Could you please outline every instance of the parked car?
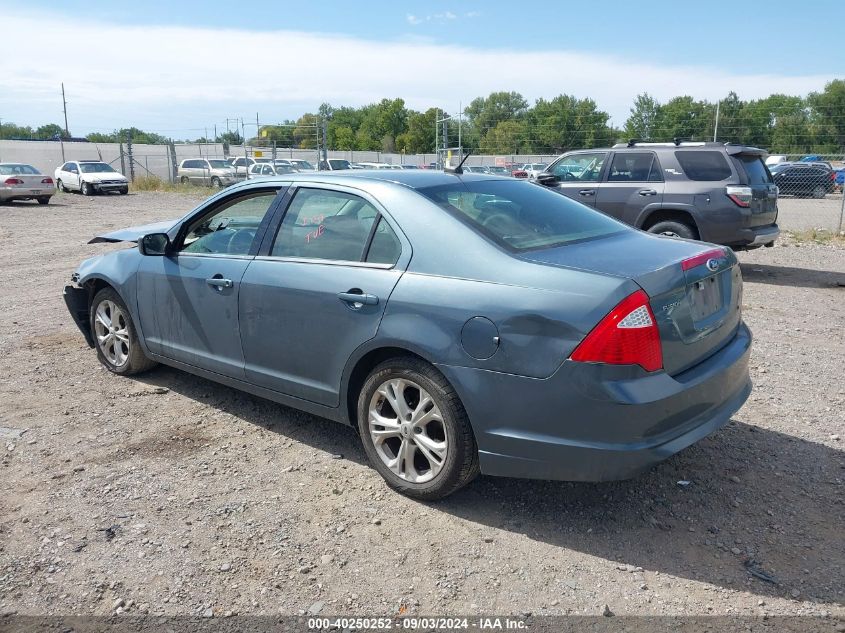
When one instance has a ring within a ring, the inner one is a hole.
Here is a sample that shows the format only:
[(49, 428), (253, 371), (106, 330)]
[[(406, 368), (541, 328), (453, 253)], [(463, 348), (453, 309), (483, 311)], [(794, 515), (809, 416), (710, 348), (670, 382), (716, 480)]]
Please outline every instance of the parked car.
[(128, 194), (129, 180), (108, 164), (100, 161), (88, 160), (68, 161), (55, 170), (54, 176), (57, 188), (64, 192), (76, 190), (87, 196), (99, 193), (117, 192), (123, 195)]
[(765, 164), (769, 167), (776, 165), (781, 163), (788, 162), (788, 157), (784, 155), (770, 155), (765, 158)]
[(160, 362), (308, 412), (357, 427), (371, 463), (392, 487), (417, 499), (441, 499), (470, 481), (479, 472), (498, 476), (593, 481), (631, 477), (725, 425), (751, 393), (748, 369), (751, 335), (741, 318), (742, 280), (736, 256), (727, 248), (647, 234), (533, 183), (483, 175), (425, 171), (345, 172), (295, 175), (244, 182), (221, 191), (181, 219), (99, 235), (93, 242), (138, 242), (138, 249), (120, 249), (83, 261), (64, 292), (70, 314), (105, 368), (118, 375), (138, 374)]
[(802, 197), (824, 198), (827, 194), (834, 191), (836, 183), (836, 173), (824, 163), (814, 162), (799, 162), (795, 163), (782, 163), (773, 167), (771, 171), (775, 184), (778, 188), (780, 195), (792, 195)]
[(302, 172), (311, 171), (315, 171), (315, 167), (308, 161), (303, 159), (289, 159), (289, 162), (298, 170)]
[(365, 169), (391, 169), (392, 167), (391, 165), (386, 163), (370, 162), (360, 162), (356, 163), (360, 168)]
[(488, 168), (484, 166), (472, 166), (464, 165), (463, 170), (464, 172), (469, 173), (489, 174), (490, 172)]
[(51, 197), (57, 192), (53, 179), (43, 174), (31, 165), (20, 163), (0, 163), (0, 204), (17, 200), (35, 200), (42, 205), (49, 204)]
[(177, 177), (182, 184), (191, 184), (204, 186), (223, 187), (233, 184), (239, 180), (236, 175), (234, 167), (224, 159), (215, 159), (195, 158), (182, 160), (177, 169)]
[(488, 166), (489, 173), (493, 175), (506, 176), (510, 176), (511, 172), (507, 168), (503, 166), (497, 166)]
[(236, 178), (239, 180), (243, 180), (247, 178), (248, 174), (248, 169), (258, 161), (251, 158), (244, 157), (231, 157), (228, 159), (235, 173)]
[(258, 163), (250, 167), (250, 177), (269, 176), (279, 176), (298, 172), (291, 165), (287, 164)]
[(528, 172), (521, 167), (514, 167), (511, 171), (511, 175), (513, 178), (524, 179), (528, 179)]
[(402, 164), (398, 166), (402, 169), (408, 170), (412, 170), (420, 169), (420, 166), (413, 164), (409, 164), (405, 163), (407, 164)]
[(765, 150), (733, 144), (680, 142), (676, 143), (651, 143), (632, 142), (619, 144), (609, 149), (581, 150), (564, 154), (538, 176), (538, 182), (635, 227), (657, 234), (707, 241), (742, 249), (773, 245), (780, 232), (777, 222), (777, 189), (763, 161)]
[(320, 160), (319, 165), (319, 169), (322, 171), (330, 171), (349, 170), (351, 169), (351, 165), (349, 161), (344, 159), (329, 159), (327, 160)]
[(522, 166), (521, 170), (526, 173), (528, 179), (533, 180), (536, 178), (537, 174), (541, 173), (545, 170), (548, 165), (547, 163), (527, 163)]

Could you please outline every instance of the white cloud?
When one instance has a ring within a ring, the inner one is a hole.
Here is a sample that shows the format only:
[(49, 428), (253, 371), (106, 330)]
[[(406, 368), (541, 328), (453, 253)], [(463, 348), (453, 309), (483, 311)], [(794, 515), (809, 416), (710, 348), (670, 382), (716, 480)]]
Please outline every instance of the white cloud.
[(410, 13), (406, 15), (406, 19), (408, 23), (412, 25), (416, 25), (421, 24), (424, 20)]
[[(516, 90), (530, 100), (565, 93), (592, 98), (621, 126), (636, 94), (646, 90), (661, 101), (682, 94), (714, 100), (733, 90), (742, 98), (757, 98), (775, 92), (802, 95), (822, 88), (832, 75), (783, 76), (775, 74), (744, 74), (707, 66), (675, 66), (566, 50), (534, 51), (478, 48), (413, 41), (370, 41), (337, 35), (284, 31), (257, 32), (195, 27), (126, 26), (55, 16), (24, 17), (7, 12), (3, 19), (3, 36), (0, 40), (0, 112), (5, 120), (28, 125), (61, 120), (60, 83), (64, 80), (68, 93), (71, 128), (74, 133), (132, 125), (156, 130), (197, 129), (235, 115), (253, 118), (257, 109), (265, 123), (293, 117), (326, 101), (336, 105), (361, 105), (389, 97), (403, 97), (410, 108), (421, 109), (435, 106), (456, 112), (458, 104), (497, 90)], [(257, 52), (277, 52), (269, 55), (252, 55)]]
[(465, 17), (468, 18), (473, 18), (481, 16), (481, 12), (477, 11), (470, 11), (466, 13), (465, 12)]

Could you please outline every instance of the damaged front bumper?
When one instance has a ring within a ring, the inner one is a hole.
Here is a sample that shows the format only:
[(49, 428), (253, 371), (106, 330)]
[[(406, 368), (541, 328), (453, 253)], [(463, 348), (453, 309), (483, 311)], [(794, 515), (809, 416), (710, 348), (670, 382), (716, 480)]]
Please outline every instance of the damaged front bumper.
[(87, 289), (71, 285), (64, 286), (63, 295), (64, 299), (71, 316), (83, 335), (89, 347), (94, 348), (94, 342), (90, 327), (89, 302), (89, 292)]

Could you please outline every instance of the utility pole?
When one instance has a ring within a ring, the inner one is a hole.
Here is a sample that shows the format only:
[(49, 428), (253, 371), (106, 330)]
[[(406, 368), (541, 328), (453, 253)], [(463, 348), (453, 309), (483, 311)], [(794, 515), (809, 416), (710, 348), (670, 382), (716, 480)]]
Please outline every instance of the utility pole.
[(434, 128), (435, 134), (434, 142), (435, 160), (435, 167), (439, 167), (439, 146), (438, 144), (439, 140), (438, 136), (439, 134), (438, 130), (439, 116), (439, 109), (435, 109), (435, 124)]
[(720, 101), (717, 101), (716, 108), (716, 112), (714, 130), (713, 141), (716, 142), (717, 140), (718, 127), (720, 111)]
[(67, 104), (65, 96), (64, 83), (63, 85), (63, 81), (61, 85), (62, 93), (63, 106), (65, 129), (65, 133), (66, 137), (70, 138), (67, 116)]
[(256, 138), (260, 138), (260, 136), (259, 115), (257, 111), (256, 114)]

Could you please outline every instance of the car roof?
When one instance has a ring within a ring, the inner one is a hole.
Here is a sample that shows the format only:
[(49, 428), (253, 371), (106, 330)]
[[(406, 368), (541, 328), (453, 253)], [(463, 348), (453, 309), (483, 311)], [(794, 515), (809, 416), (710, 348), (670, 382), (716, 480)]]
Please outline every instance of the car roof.
[[(402, 185), (413, 189), (431, 187), (451, 184), (459, 182), (492, 181), (496, 180), (505, 181), (513, 180), (481, 173), (468, 172), (457, 174), (442, 171), (424, 170), (392, 170), (365, 169), (359, 170), (323, 171), (312, 173), (305, 173), (301, 172), (294, 175), (297, 182), (329, 183), (353, 186), (359, 185), (362, 180), (376, 181)], [(289, 182), (291, 174), (279, 177), (279, 182)], [(273, 177), (261, 180), (264, 185), (273, 181)]]

